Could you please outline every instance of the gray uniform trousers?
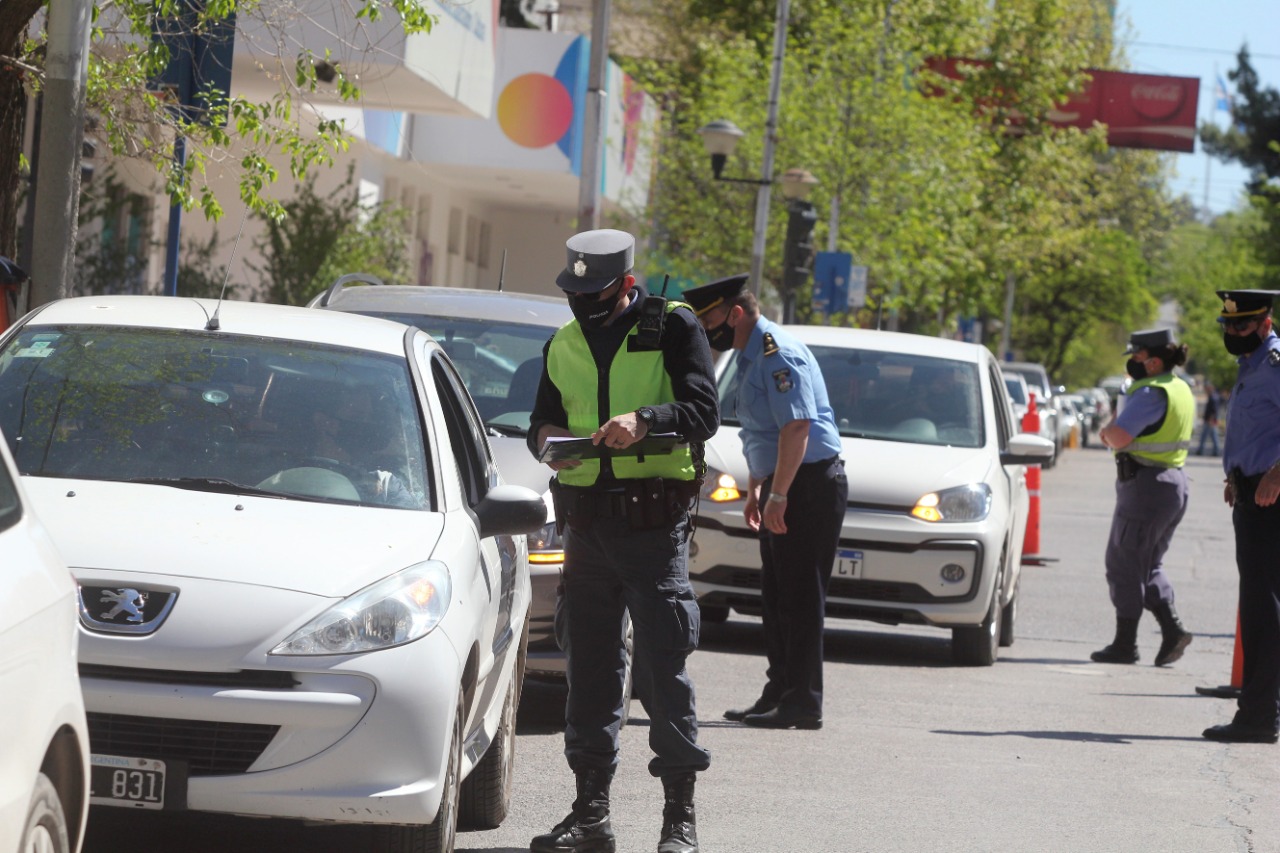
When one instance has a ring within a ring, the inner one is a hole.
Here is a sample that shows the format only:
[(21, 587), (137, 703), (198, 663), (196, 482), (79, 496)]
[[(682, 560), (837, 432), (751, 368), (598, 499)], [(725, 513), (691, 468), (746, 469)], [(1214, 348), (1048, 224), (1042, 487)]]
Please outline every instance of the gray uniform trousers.
[(1116, 504), (1105, 556), (1106, 577), (1110, 590), (1110, 596), (1118, 617), (1139, 619), (1144, 609), (1151, 609), (1163, 602), (1174, 604), (1174, 590), (1163, 570), (1162, 561), (1177, 527), (1185, 513), (1188, 497), (1187, 477), (1184, 469), (1141, 466), (1133, 479), (1116, 482)]

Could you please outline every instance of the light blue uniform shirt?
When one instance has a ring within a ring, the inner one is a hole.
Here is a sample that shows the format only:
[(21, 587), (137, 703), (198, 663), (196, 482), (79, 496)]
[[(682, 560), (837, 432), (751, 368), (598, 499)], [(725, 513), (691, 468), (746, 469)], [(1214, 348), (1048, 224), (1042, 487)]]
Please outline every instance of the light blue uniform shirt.
[(1115, 421), (1115, 425), (1128, 433), (1136, 439), (1146, 429), (1160, 422), (1164, 417), (1168, 408), (1167, 395), (1157, 388), (1146, 384), (1133, 394), (1125, 394), (1125, 403)]
[(1226, 435), (1223, 456), (1224, 470), (1228, 472), (1237, 467), (1246, 477), (1263, 473), (1280, 459), (1280, 339), (1272, 332), (1255, 351), (1238, 359), (1238, 376), (1228, 404)]
[[(795, 420), (810, 421), (808, 442), (803, 462), (808, 463), (830, 458), (841, 453), (840, 437), (819, 365), (808, 348), (766, 318), (760, 316), (745, 348), (738, 353), (736, 362), (740, 381), (736, 406), (744, 452), (752, 478), (763, 478), (773, 473), (778, 462), (778, 439), (782, 427)], [(773, 347), (766, 347), (765, 334), (771, 335)]]

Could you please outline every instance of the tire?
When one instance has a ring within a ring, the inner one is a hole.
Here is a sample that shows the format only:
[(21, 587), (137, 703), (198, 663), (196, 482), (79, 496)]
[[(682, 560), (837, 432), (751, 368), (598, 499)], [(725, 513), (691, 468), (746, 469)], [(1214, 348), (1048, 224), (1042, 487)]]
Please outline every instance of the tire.
[(23, 831), (18, 853), (70, 853), (71, 848), (66, 817), (56, 790), (50, 779), (42, 772), (37, 776)]
[(731, 608), (726, 605), (706, 605), (699, 603), (702, 624), (721, 624), (727, 621), (729, 617)]
[(629, 720), (630, 705), (635, 689), (634, 666), (634, 629), (628, 612), (624, 643), (626, 655), (626, 661), (623, 688), (621, 721), (620, 728), (625, 727)]
[(1020, 586), (1020, 577), (1015, 583), (1014, 590), (1009, 602), (1002, 610), (1000, 622), (999, 643), (1000, 647), (1011, 647), (1015, 641), (1015, 627), (1017, 615)]
[(505, 696), (501, 716), (494, 737), (484, 755), (461, 786), (458, 820), (462, 827), (470, 829), (494, 829), (501, 825), (508, 813), (513, 789), (516, 742), (515, 727), (518, 690), (514, 672)]
[(442, 798), (436, 818), (431, 824), (424, 826), (373, 826), (369, 853), (454, 853), (457, 828), (464, 721), (466, 712), (460, 686), (445, 776), (442, 781)]
[(1001, 619), (1003, 609), (1000, 605), (1000, 583), (998, 582), (992, 596), (988, 611), (982, 623), (975, 627), (958, 627), (952, 629), (952, 662), (958, 666), (992, 666), (998, 657), (999, 640), (1002, 632)]

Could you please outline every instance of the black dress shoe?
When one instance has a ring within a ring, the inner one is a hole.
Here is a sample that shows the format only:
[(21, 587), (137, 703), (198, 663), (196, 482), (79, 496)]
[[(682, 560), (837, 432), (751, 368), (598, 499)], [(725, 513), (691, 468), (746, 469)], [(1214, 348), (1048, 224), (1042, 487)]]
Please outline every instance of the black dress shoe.
[(780, 706), (768, 711), (757, 714), (749, 714), (742, 720), (746, 725), (759, 728), (816, 730), (822, 728), (822, 719), (820, 715), (802, 712)]
[(742, 722), (748, 715), (761, 714), (774, 710), (777, 706), (777, 702), (760, 698), (753, 704), (747, 708), (743, 709), (731, 709), (724, 712), (723, 717), (727, 720), (738, 722)]
[(1259, 725), (1233, 722), (1228, 724), (1213, 726), (1204, 730), (1203, 737), (1210, 740), (1222, 742), (1253, 743), (1261, 743), (1276, 744), (1279, 738), (1275, 725)]

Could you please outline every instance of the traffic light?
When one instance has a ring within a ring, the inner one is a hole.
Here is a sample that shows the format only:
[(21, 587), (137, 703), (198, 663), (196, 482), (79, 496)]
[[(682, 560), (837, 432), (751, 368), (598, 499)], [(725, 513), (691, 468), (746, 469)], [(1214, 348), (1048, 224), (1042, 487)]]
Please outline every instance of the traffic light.
[(818, 217), (814, 206), (807, 201), (793, 200), (789, 206), (789, 213), (784, 253), (782, 282), (784, 291), (793, 294), (804, 285), (811, 275), (815, 248), (813, 238), (813, 233)]

